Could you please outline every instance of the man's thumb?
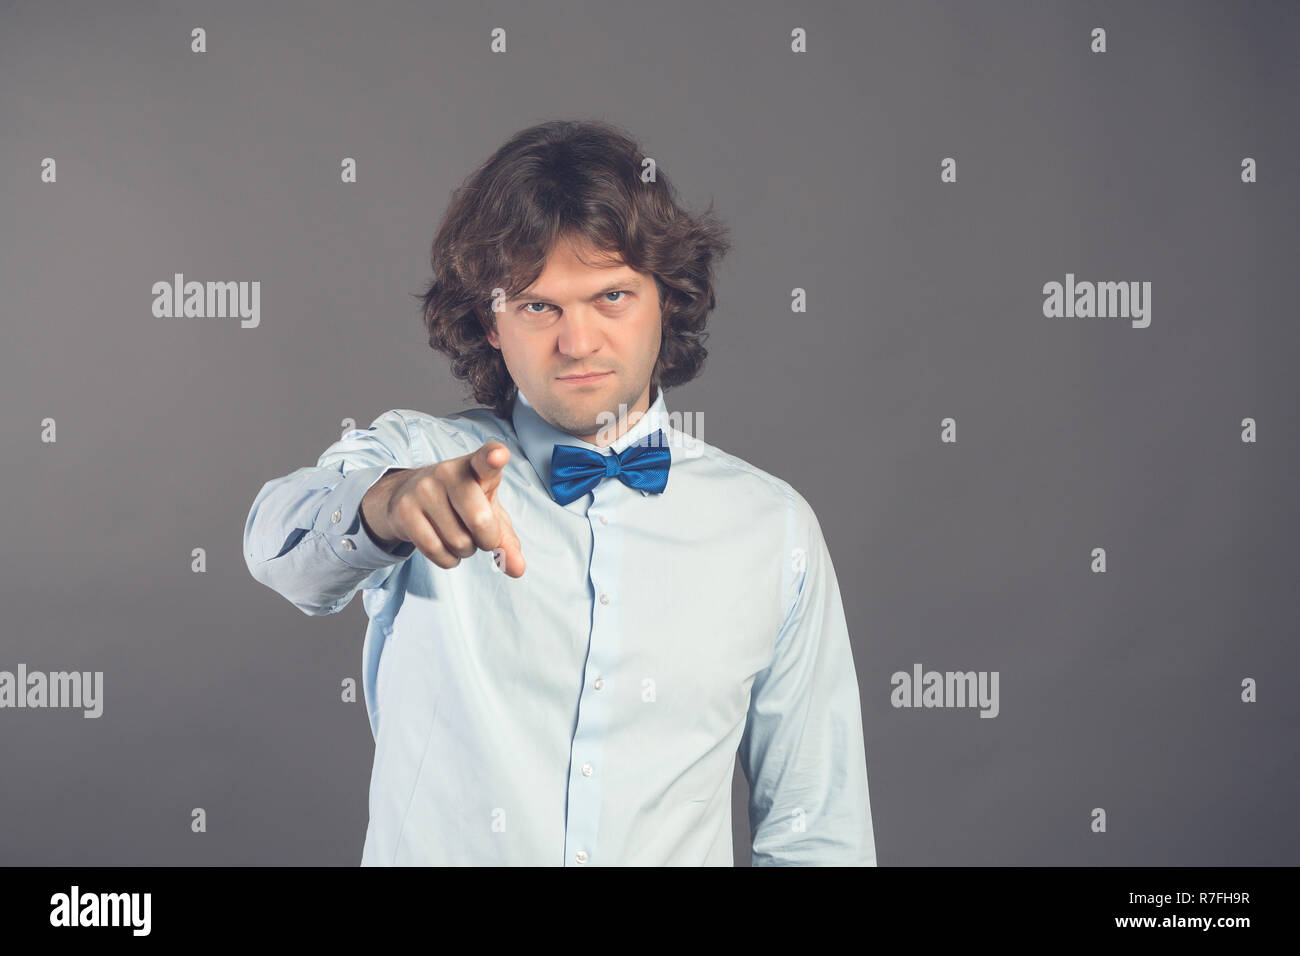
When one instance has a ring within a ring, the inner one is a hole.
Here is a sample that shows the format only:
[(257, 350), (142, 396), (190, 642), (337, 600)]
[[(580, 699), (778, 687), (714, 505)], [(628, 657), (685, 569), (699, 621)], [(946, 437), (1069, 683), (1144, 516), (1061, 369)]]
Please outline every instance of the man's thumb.
[(498, 484), (503, 470), (510, 458), (510, 452), (506, 445), (498, 441), (490, 441), (483, 445), (471, 455), (469, 461), (472, 472), (482, 488), (486, 491), (494, 489)]

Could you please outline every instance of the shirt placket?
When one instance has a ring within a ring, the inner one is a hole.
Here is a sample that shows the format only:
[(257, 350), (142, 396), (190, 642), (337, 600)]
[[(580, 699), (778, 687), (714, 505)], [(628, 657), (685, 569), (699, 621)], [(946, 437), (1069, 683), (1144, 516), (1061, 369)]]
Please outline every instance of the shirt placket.
[(602, 754), (615, 692), (614, 677), (622, 638), (620, 621), (625, 619), (621, 611), (619, 587), (623, 540), (622, 532), (615, 519), (614, 503), (620, 489), (616, 477), (601, 482), (592, 490), (593, 502), (586, 512), (593, 539), (589, 575), (591, 601), (590, 628), (575, 730), (571, 743), (567, 799), (566, 803), (565, 866), (595, 865), (600, 862), (597, 839), (601, 806)]

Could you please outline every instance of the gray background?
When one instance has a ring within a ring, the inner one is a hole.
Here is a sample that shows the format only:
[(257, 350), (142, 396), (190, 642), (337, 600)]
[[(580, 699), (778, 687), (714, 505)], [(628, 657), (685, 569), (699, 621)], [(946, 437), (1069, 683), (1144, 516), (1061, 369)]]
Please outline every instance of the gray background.
[[(1297, 864), (1296, 399), (1297, 106), (1300, 5), (1289, 3), (492, 3), (32, 3), (0, 3), (0, 275), (4, 332), (0, 400), (5, 496), (0, 518), (1, 669), (105, 671), (104, 717), (63, 710), (0, 710), (0, 862), (45, 864), (358, 863), (364, 838), (372, 743), (363, 705), (339, 702), (339, 680), (360, 677), (361, 599), (333, 617), (309, 618), (249, 577), (240, 551), (243, 521), (262, 482), (316, 461), (350, 416), (363, 426), (393, 406), (446, 415), (474, 404), (425, 342), (412, 296), (428, 276), (427, 250), (452, 189), (509, 134), (547, 118), (606, 118), (632, 131), (697, 209), (712, 200), (733, 231), (704, 376), (665, 395), (670, 409), (701, 414), (704, 439), (790, 481), (815, 507), (837, 566), (858, 667), (880, 864)], [(889, 675), (917, 661), (930, 670), (999, 670), (1001, 714), (891, 708)], [(262, 282), (261, 327), (241, 330), (237, 319), (154, 319), (150, 286), (177, 271), (194, 280)], [(1078, 279), (1152, 282), (1153, 323), (1042, 317), (1042, 283)], [(748, 863), (744, 776), (736, 773), (737, 864)], [(1109, 53), (1089, 53), (1091, 27), (1107, 27)], [(359, 160), (359, 183), (338, 182), (343, 156)], [(809, 53), (788, 52), (792, 27), (808, 29)], [(487, 52), (494, 26), (507, 28), (508, 54)], [(956, 417), (959, 443), (940, 444), (939, 421)], [(1239, 182), (1243, 156), (1259, 161), (1259, 183)], [(207, 28), (208, 53), (190, 53), (191, 27)], [(808, 289), (809, 312), (789, 312), (792, 287)], [(939, 162), (957, 158), (958, 183), (939, 183)], [(1090, 550), (1107, 548), (1109, 572), (1090, 573)], [(1258, 444), (1238, 439), (1245, 416), (1259, 420)], [(194, 806), (207, 808), (209, 832), (189, 832)], [(1239, 701), (1244, 676), (1259, 681), (1258, 703)], [(1091, 808), (1107, 809), (1108, 833), (1090, 832)], [(58, 184), (39, 181), (45, 156), (58, 160)], [(191, 572), (191, 548), (207, 548), (208, 572)], [(58, 420), (57, 444), (39, 441), (44, 417)]]

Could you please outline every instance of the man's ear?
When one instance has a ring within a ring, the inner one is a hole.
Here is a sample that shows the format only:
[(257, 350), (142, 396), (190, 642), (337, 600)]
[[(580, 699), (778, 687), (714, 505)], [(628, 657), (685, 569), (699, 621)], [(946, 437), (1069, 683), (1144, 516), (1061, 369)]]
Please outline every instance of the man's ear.
[(494, 319), (484, 317), (480, 311), (477, 315), (481, 327), (484, 331), (487, 339), (492, 347), (500, 351), (500, 342), (494, 327), (495, 323)]

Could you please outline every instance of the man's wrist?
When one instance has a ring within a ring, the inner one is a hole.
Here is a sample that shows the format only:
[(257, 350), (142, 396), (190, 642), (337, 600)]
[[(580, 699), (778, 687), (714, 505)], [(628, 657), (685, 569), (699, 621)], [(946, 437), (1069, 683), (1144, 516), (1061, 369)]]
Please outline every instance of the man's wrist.
[(395, 468), (388, 471), (367, 491), (358, 510), (362, 528), (377, 546), (386, 551), (391, 551), (405, 543), (400, 539), (388, 536), (393, 530), (388, 526), (382, 511), (386, 509), (393, 485), (400, 480), (400, 474), (410, 469)]

